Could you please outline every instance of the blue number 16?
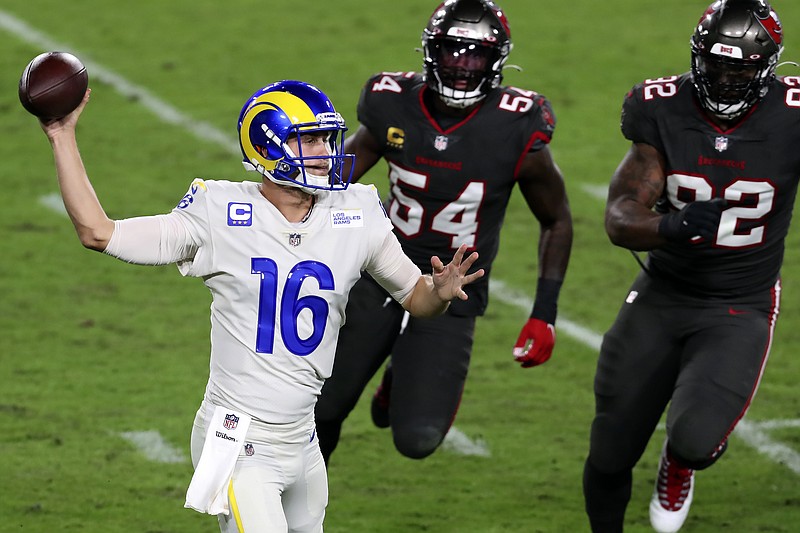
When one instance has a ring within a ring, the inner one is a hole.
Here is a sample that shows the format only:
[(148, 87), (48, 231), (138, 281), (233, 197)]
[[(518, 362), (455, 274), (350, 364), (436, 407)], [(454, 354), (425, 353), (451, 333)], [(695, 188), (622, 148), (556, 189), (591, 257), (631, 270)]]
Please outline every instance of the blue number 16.
[[(291, 269), (286, 279), (279, 312), (281, 336), (287, 349), (292, 353), (299, 356), (309, 355), (318, 347), (323, 337), (329, 309), (326, 300), (321, 297), (311, 295), (299, 297), (302, 285), (306, 278), (314, 278), (317, 282), (320, 290), (334, 290), (335, 286), (332, 272), (328, 266), (316, 261), (302, 261)], [(271, 258), (251, 258), (252, 272), (261, 276), (259, 297), (258, 320), (256, 343), (256, 353), (274, 354), (275, 326), (277, 316), (278, 266)], [(313, 331), (310, 336), (304, 339), (300, 338), (297, 329), (297, 318), (304, 309), (308, 309), (312, 314)]]

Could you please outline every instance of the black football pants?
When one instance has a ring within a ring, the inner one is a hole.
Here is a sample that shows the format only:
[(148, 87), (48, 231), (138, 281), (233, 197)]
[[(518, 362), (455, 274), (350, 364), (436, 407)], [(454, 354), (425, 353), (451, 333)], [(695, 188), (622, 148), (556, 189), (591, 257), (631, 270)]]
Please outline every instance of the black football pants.
[(400, 334), (404, 310), (372, 279), (365, 277), (358, 281), (350, 292), (346, 321), (340, 332), (332, 376), (325, 382), (315, 410), (317, 430), (323, 455), (327, 462), (338, 442), (343, 422), (355, 406), (365, 387), (391, 354), (392, 374), (391, 402), (389, 412), (394, 443), (398, 451), (407, 457), (421, 459), (433, 453), (444, 439), (456, 415), (467, 376), (473, 341), (475, 317), (458, 317), (446, 313), (436, 318), (416, 319), (411, 317)]
[(630, 493), (631, 474), (668, 404), (666, 426), (671, 452), (689, 467), (700, 469), (711, 465), (718, 456), (738, 421), (743, 417), (757, 389), (768, 355), (778, 309), (779, 283), (774, 289), (755, 296), (713, 300), (683, 295), (642, 273), (635, 282), (614, 323), (603, 339), (594, 383), (596, 414), (591, 427), (590, 450), (584, 474), (584, 490), (587, 512), (598, 523), (618, 522), (619, 529), (612, 527), (608, 531), (620, 530)]

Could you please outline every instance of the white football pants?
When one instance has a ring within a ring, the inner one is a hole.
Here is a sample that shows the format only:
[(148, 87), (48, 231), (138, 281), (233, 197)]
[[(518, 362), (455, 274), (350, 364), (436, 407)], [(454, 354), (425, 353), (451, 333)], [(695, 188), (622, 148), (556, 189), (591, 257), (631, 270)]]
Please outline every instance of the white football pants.
[[(327, 472), (319, 447), (312, 415), (293, 425), (275, 425), (253, 420), (248, 431), (245, 444), (239, 454), (228, 492), (230, 515), (218, 515), (221, 533), (322, 533), (325, 511), (328, 501)], [(214, 406), (204, 403), (197, 412), (191, 436), (191, 452), (193, 464), (198, 465), (206, 434), (206, 425), (214, 411)]]

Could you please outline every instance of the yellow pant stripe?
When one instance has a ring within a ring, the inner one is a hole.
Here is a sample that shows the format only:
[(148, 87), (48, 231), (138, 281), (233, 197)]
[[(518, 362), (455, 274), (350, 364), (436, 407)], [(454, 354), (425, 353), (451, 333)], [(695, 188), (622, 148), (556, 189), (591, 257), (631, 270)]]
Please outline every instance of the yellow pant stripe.
[(228, 491), (228, 495), (230, 507), (230, 512), (231, 512), (237, 526), (239, 533), (244, 533), (244, 529), (241, 520), (238, 507), (234, 493), (233, 487), (233, 483), (232, 479), (229, 483)]

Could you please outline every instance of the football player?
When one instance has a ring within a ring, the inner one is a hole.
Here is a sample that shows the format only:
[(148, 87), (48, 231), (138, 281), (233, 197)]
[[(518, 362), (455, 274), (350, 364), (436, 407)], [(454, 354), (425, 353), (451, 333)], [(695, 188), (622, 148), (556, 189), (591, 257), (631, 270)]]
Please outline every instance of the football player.
[[(510, 196), (517, 186), (538, 222), (538, 281), (534, 307), (513, 349), (513, 356), (524, 368), (539, 365), (549, 360), (554, 346), (558, 296), (567, 266), (572, 240), (572, 223), (563, 178), (548, 149), (556, 122), (549, 100), (533, 90), (502, 86), (503, 69), (513, 45), (506, 15), (495, 3), (485, 0), (448, 0), (435, 9), (422, 34), (423, 72), (382, 72), (366, 80), (358, 105), (359, 130), (347, 140), (346, 149), (356, 154), (354, 181), (360, 178), (382, 158), (387, 163), (390, 194), (385, 203), (402, 248), (423, 269), (431, 255), (447, 257), (462, 245), (481, 253), (477, 264), (488, 273), (498, 251), (499, 235)], [(320, 442), (326, 461), (337, 446), (342, 425), (373, 375), (390, 359), (372, 403), (372, 418), (377, 427), (391, 427), (394, 445), (403, 456), (418, 459), (429, 456), (441, 444), (455, 418), (465, 384), (472, 350), (476, 318), (484, 313), (488, 302), (488, 276), (467, 288), (469, 300), (454, 303), (444, 315), (424, 322), (410, 317), (368, 273), (354, 287), (337, 351), (337, 360), (332, 377), (326, 381), (315, 412)], [(533, 225), (530, 230), (532, 250), (537, 232)]]
[(676, 532), (682, 527), (692, 503), (696, 472), (714, 465), (726, 449), (728, 438), (749, 407), (759, 385), (770, 349), (780, 301), (780, 270), (800, 173), (800, 156), (794, 134), (800, 139), (800, 77), (776, 77), (775, 71), (782, 49), (783, 34), (778, 16), (765, 0), (722, 0), (711, 3), (696, 25), (691, 40), (691, 70), (683, 74), (649, 79), (633, 87), (624, 100), (621, 125), (623, 135), (633, 143), (611, 179), (604, 224), (611, 241), (622, 248), (650, 252), (602, 343), (594, 384), (596, 407), (583, 479), (586, 508), (593, 532), (621, 532), (632, 485), (632, 473), (666, 408), (666, 433), (649, 510), (652, 527), (659, 532)]
[(170, 214), (110, 221), (93, 191), (77, 148), (75, 125), (90, 96), (88, 90), (80, 107), (63, 119), (41, 124), (52, 145), (63, 200), (83, 245), (132, 263), (152, 265), (176, 263), (182, 275), (202, 278), (212, 294), (210, 375), (205, 394), (194, 423), (191, 445), (195, 473), (187, 493), (186, 506), (218, 516), (221, 532), (321, 532), (328, 495), (326, 470), (314, 429), (314, 404), (325, 379), (331, 373), (336, 343), (350, 289), (365, 270), (412, 315), (431, 316), (443, 312), (452, 298), (468, 298), (461, 286), (482, 276), (482, 270), (466, 274), (478, 256), (473, 253), (464, 260), (465, 246), (458, 247), (452, 262), (445, 267), (437, 256), (431, 259), (432, 275), (426, 275), (402, 252), (374, 187), (356, 184), (348, 187), (349, 177), (341, 169), (354, 156), (342, 152), (345, 124), (326, 95), (314, 86), (298, 81), (281, 81), (260, 89), (244, 104), (237, 124), (245, 168), (258, 172), (261, 180), (238, 182), (197, 179)]

